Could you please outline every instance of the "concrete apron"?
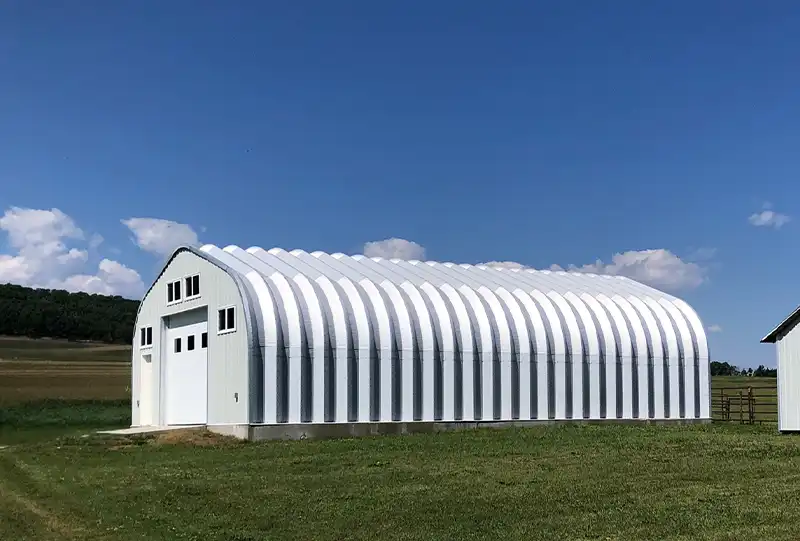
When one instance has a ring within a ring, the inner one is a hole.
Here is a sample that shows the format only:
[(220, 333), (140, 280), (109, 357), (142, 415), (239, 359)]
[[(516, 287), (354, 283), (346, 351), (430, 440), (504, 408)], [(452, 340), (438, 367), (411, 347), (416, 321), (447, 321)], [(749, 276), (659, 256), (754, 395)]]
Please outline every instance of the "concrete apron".
[(119, 435), (137, 435), (162, 432), (184, 429), (195, 428), (204, 428), (204, 425), (189, 425), (181, 426), (175, 425), (177, 426), (150, 426), (132, 427), (120, 429), (99, 431), (97, 432), (98, 434)]
[(501, 421), (435, 422), (422, 421), (408, 422), (333, 423), (283, 424), (259, 425), (207, 425), (207, 429), (212, 432), (241, 439), (258, 441), (265, 440), (296, 440), (341, 438), (396, 434), (430, 433), (481, 428), (491, 428), (496, 429), (516, 427), (521, 428), (547, 425), (568, 424), (590, 425), (613, 424), (675, 425), (698, 424), (710, 424), (712, 419), (697, 419), (693, 419), (597, 420), (582, 420)]

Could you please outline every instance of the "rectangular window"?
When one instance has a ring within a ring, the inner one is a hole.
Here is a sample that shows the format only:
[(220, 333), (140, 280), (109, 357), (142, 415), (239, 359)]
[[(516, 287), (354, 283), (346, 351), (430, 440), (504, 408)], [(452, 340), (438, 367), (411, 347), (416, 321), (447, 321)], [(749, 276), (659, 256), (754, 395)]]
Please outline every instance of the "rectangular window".
[(234, 331), (236, 327), (235, 326), (235, 311), (234, 307), (229, 307), (218, 310), (218, 332), (229, 331)]
[(200, 296), (199, 279), (199, 275), (195, 275), (184, 278), (185, 286), (186, 298), (195, 297)]
[(152, 327), (142, 327), (140, 330), (140, 347), (152, 346)]
[(176, 353), (180, 353), (181, 351), (181, 338), (176, 338), (174, 341), (174, 352)]
[(207, 348), (208, 340), (208, 334), (207, 332), (203, 332), (201, 336), (201, 348)]
[(195, 348), (195, 336), (190, 334), (187, 338), (187, 351), (193, 351)]
[(178, 281), (171, 282), (167, 284), (167, 297), (168, 303), (176, 302), (181, 300), (181, 280), (176, 280)]

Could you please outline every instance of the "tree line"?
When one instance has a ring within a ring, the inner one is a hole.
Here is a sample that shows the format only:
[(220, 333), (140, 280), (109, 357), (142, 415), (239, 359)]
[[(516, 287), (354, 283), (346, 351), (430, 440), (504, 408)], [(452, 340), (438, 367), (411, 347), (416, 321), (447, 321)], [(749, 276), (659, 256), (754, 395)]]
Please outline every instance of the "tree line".
[(0, 335), (40, 338), (54, 338), (78, 341), (95, 341), (111, 343), (131, 343), (133, 330), (139, 302), (116, 296), (80, 293), (71, 293), (61, 290), (35, 289), (9, 284), (0, 284)]
[(759, 365), (756, 369), (750, 368), (740, 368), (727, 362), (711, 361), (710, 371), (712, 376), (737, 376), (760, 377), (777, 377), (777, 368), (768, 368), (763, 365)]

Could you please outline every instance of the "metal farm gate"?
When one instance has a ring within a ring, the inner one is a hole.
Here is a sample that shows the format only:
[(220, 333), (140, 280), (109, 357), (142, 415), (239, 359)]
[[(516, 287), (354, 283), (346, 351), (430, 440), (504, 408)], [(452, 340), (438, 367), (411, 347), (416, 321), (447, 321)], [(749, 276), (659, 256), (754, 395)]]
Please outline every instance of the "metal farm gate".
[(778, 408), (776, 390), (775, 385), (753, 385), (745, 387), (722, 387), (712, 390), (712, 417), (714, 421), (737, 422), (743, 424), (768, 423), (777, 423), (778, 415)]

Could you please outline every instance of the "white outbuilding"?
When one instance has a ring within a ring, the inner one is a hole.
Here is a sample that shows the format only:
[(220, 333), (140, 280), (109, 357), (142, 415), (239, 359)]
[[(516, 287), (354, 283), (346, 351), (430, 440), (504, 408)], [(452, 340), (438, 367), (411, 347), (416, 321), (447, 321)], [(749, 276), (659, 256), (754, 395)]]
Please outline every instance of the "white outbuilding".
[(563, 421), (708, 421), (710, 417), (709, 351), (703, 325), (694, 310), (682, 300), (624, 277), (348, 256), (343, 254), (210, 246), (178, 248), (144, 297), (138, 313), (133, 351), (132, 426), (206, 425), (213, 430), (250, 438), (275, 438), (440, 430), (452, 427)]
[(774, 343), (777, 347), (777, 382), (778, 416), (778, 430), (784, 432), (795, 432), (800, 431), (800, 380), (800, 324), (800, 307), (798, 307), (767, 335), (760, 341), (764, 343)]

